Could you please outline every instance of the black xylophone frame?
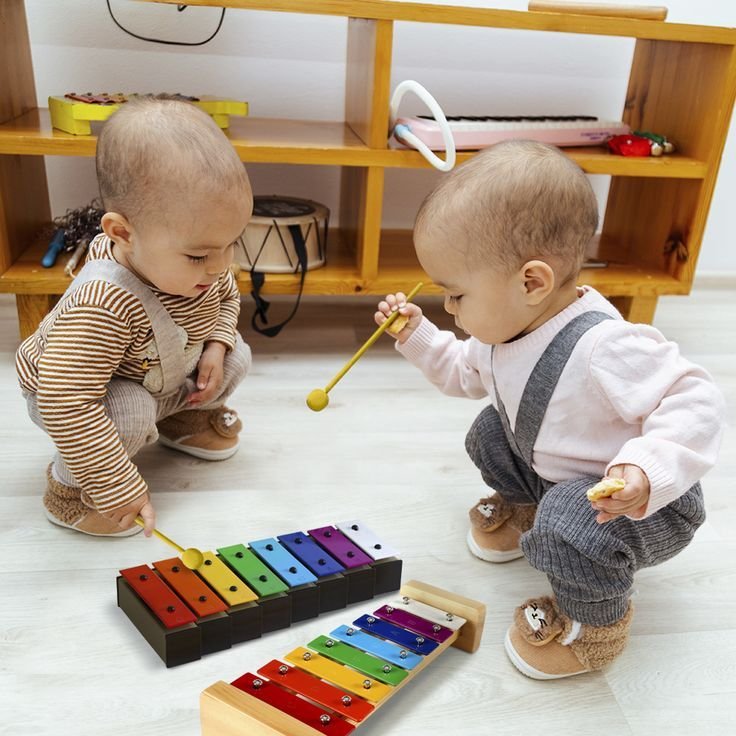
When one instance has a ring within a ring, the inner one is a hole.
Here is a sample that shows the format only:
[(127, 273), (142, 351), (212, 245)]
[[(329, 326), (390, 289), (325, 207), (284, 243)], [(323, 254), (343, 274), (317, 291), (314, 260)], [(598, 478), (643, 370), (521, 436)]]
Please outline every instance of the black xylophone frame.
[[(346, 606), (397, 590), (401, 583), (402, 561), (392, 553), (353, 567), (345, 567), (339, 572), (318, 577), (315, 583), (289, 587), (286, 591), (269, 595), (252, 594), (252, 600), (233, 605), (221, 600), (222, 592), (209, 589), (200, 578), (186, 569), (180, 559), (172, 558), (153, 563), (123, 570), (117, 580), (117, 604), (167, 666), (171, 667), (198, 660), (204, 655), (230, 648), (235, 644), (258, 638), (265, 634)], [(186, 574), (205, 590), (187, 597), (170, 588), (172, 571), (181, 579)], [(204, 597), (219, 603), (219, 609), (195, 615)], [(237, 575), (237, 584), (246, 589), (254, 587), (252, 581), (239, 574), (237, 568), (229, 567), (229, 574)], [(144, 601), (146, 590), (140, 586), (151, 586), (163, 592)], [(224, 555), (205, 553), (205, 565), (210, 558), (218, 564)], [(335, 527), (324, 527), (319, 530), (342, 535)], [(362, 549), (355, 546), (357, 555)], [(358, 522), (345, 522), (354, 526)], [(184, 611), (186, 618), (179, 617)]]

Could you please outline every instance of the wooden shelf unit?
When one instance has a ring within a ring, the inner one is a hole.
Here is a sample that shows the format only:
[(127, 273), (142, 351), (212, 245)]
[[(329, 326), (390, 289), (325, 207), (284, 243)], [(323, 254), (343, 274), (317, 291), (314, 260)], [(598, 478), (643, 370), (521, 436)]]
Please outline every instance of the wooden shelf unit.
[[(382, 294), (426, 278), (415, 259), (408, 232), (381, 231), (385, 170), (389, 168), (429, 168), (418, 152), (390, 147), (386, 140), (394, 30), (397, 21), (633, 37), (636, 42), (622, 119), (635, 128), (664, 132), (677, 143), (678, 153), (664, 158), (633, 159), (610, 155), (604, 148), (577, 148), (564, 151), (588, 173), (613, 176), (596, 256), (609, 262), (607, 269), (585, 269), (580, 282), (590, 283), (612, 299), (630, 320), (651, 322), (659, 295), (689, 293), (736, 92), (736, 30), (621, 18), (538, 12), (526, 12), (369, 0), (190, 0), (189, 4), (281, 12), (335, 15), (348, 18), (345, 120), (338, 122), (233, 118), (227, 134), (243, 162), (341, 166), (340, 232), (331, 233), (327, 267), (308, 272), (305, 294)], [(37, 108), (24, 0), (0, 0), (0, 218), (0, 292), (15, 293), (22, 336), (29, 334), (70, 282), (60, 266), (45, 270), (39, 265), (43, 247), (37, 235), (51, 217), (43, 155), (94, 156), (96, 136), (74, 136), (51, 128), (47, 110)], [(299, 277), (271, 274), (266, 281), (268, 293), (294, 293)], [(248, 294), (251, 280), (245, 275), (240, 278), (241, 291)], [(473, 154), (461, 152), (460, 162)]]

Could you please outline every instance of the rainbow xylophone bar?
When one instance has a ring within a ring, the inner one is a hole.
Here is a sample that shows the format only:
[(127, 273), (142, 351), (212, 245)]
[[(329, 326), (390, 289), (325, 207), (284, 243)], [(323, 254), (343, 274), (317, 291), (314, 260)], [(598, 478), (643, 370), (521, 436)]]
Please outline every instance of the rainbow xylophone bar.
[(451, 645), (471, 653), (478, 649), (485, 619), (485, 606), (481, 603), (417, 581), (404, 584), (397, 600), (311, 641), (285, 655), (281, 660), (272, 660), (258, 669), (256, 675), (248, 671), (230, 684), (220, 681), (205, 689), (200, 698), (202, 736), (317, 736), (347, 736)]
[(337, 524), (278, 536), (220, 548), (215, 552), (204, 552), (204, 565), (196, 572), (189, 569), (176, 557), (121, 570), (117, 582), (117, 600), (120, 607), (168, 667), (200, 659), (202, 655), (221, 650), (303, 620), (396, 590), (400, 587), (402, 563), (393, 549), (382, 541), (360, 520), (352, 520)]

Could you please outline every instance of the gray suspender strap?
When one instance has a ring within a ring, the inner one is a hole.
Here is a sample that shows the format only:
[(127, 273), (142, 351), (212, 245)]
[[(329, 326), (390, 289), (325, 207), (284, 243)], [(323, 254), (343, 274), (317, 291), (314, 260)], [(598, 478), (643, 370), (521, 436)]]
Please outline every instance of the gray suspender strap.
[(184, 346), (178, 335), (176, 324), (151, 289), (128, 269), (114, 261), (109, 259), (98, 259), (86, 263), (67, 290), (63, 298), (74, 292), (85, 283), (93, 281), (103, 281), (120, 287), (139, 299), (152, 325), (154, 337), (158, 351), (163, 378), (163, 386), (159, 396), (168, 395), (184, 384), (186, 377), (184, 370)]
[(514, 452), (532, 468), (533, 449), (546, 411), (560, 377), (578, 341), (587, 331), (601, 322), (613, 318), (604, 312), (590, 311), (577, 316), (560, 330), (547, 347), (533, 369), (522, 394), (517, 415), (515, 429), (512, 433), (507, 413), (499, 395), (494, 375), (494, 387), (499, 414), (507, 437)]
[(493, 370), (493, 361), (495, 345), (491, 349), (491, 368), (497, 409), (502, 426), (508, 442), (513, 452), (519, 459), (523, 459), (522, 453), (510, 424), (506, 410), (497, 388), (497, 384)]

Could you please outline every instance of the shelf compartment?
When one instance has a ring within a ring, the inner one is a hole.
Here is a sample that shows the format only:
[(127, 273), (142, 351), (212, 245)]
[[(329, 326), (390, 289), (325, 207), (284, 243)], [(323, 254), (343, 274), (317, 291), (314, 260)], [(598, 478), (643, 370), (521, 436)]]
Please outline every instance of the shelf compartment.
[[(231, 119), (231, 127), (225, 132), (243, 162), (254, 162), (399, 168), (432, 168), (418, 152), (406, 149), (369, 149), (346, 123), (337, 122), (252, 118)], [(96, 136), (73, 135), (51, 128), (48, 110), (39, 107), (0, 126), (0, 154), (87, 156), (95, 156)], [(630, 158), (612, 155), (603, 147), (580, 147), (563, 149), (586, 173), (619, 176), (696, 179), (705, 177), (707, 169), (706, 162), (678, 154), (654, 158)], [(458, 162), (472, 158), (473, 152), (458, 152)]]

